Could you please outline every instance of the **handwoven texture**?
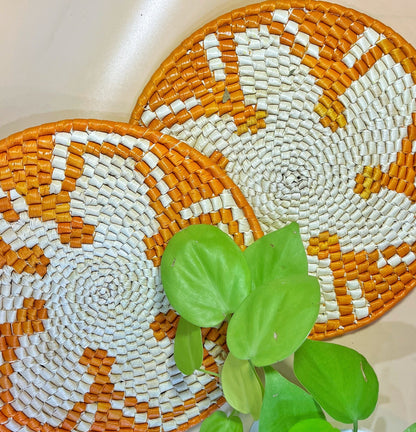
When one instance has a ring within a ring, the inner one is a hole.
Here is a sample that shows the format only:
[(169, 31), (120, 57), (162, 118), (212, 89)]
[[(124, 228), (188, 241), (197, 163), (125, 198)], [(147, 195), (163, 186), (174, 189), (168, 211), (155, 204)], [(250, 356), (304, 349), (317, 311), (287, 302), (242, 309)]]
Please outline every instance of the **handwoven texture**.
[(215, 20), (191, 35), (164, 61), (142, 93), (132, 114), (131, 121), (168, 133), (183, 140), (207, 156), (218, 151), (230, 161), (224, 169), (238, 186), (254, 210), (263, 231), (267, 233), (292, 221), (298, 222), (308, 258), (310, 274), (318, 276), (321, 287), (321, 310), (311, 337), (319, 339), (339, 335), (372, 322), (402, 299), (416, 285), (415, 166), (414, 156), (416, 133), (415, 97), (416, 67), (415, 51), (402, 37), (378, 21), (358, 12), (331, 3), (297, 0), (283, 0), (260, 3), (234, 11)]
[[(174, 233), (191, 224), (206, 223), (215, 225), (230, 235), (241, 248), (263, 235), (252, 210), (238, 188), (219, 166), (226, 162), (219, 153), (210, 158), (170, 136), (132, 125), (100, 121), (75, 120), (48, 124), (27, 130), (0, 141), (0, 300), (0, 431), (82, 431), (182, 431), (199, 422), (225, 401), (214, 377), (200, 372), (185, 377), (177, 368), (173, 358), (173, 343), (178, 317), (170, 308), (160, 283), (159, 264), (165, 246)], [(217, 373), (223, 358), (226, 327), (204, 330), (204, 368)]]
[[(166, 244), (176, 231), (193, 223), (216, 224), (243, 248), (264, 234), (291, 221), (299, 222), (311, 273), (318, 276), (322, 290), (321, 313), (310, 337), (320, 339), (343, 334), (373, 321), (403, 298), (416, 284), (415, 169), (414, 161), (416, 76), (415, 50), (391, 29), (362, 14), (333, 4), (307, 1), (279, 1), (250, 6), (221, 17), (194, 33), (163, 63), (141, 95), (131, 120), (143, 126), (88, 120), (63, 121), (33, 128), (0, 141), (0, 431), (98, 431), (141, 432), (186, 431), (225, 402), (215, 378), (198, 372), (186, 378), (174, 365), (173, 344), (178, 317), (170, 308), (160, 284), (159, 265)], [(216, 329), (204, 329), (204, 367), (216, 373), (223, 360), (226, 325)]]

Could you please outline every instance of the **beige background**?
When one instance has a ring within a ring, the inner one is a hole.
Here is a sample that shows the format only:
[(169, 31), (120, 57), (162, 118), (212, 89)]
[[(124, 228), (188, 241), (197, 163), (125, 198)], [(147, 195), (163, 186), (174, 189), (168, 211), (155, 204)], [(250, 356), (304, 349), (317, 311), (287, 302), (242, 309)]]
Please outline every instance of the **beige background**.
[[(0, 138), (34, 125), (66, 118), (81, 117), (127, 121), (140, 91), (161, 62), (182, 40), (205, 23), (223, 13), (253, 2), (241, 0), (38, 0), (0, 0)], [(416, 419), (416, 292), (413, 292), (400, 304), (373, 325), (336, 340), (361, 351), (375, 367), (380, 381), (380, 399), (376, 412), (361, 425), (378, 432), (401, 432)], [(416, 47), (416, 8), (414, 0), (345, 0), (341, 4), (366, 13), (390, 26)]]

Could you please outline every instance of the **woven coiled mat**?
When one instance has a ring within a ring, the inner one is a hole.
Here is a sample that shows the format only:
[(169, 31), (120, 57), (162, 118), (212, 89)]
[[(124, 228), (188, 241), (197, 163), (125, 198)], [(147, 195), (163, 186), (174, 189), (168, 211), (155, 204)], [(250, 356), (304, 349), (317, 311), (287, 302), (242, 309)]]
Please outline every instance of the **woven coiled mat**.
[[(392, 30), (360, 13), (333, 4), (308, 1), (279, 1), (250, 6), (221, 17), (202, 28), (181, 44), (158, 69), (140, 97), (129, 124), (92, 120), (70, 120), (34, 127), (0, 141), (0, 302), (0, 432), (15, 431), (125, 431), (187, 431), (225, 402), (215, 377), (200, 373), (183, 377), (174, 364), (172, 343), (178, 318), (163, 295), (158, 268), (165, 246), (174, 233), (191, 223), (212, 223), (228, 233), (243, 248), (264, 234), (297, 220), (308, 255), (310, 273), (319, 277), (322, 294), (320, 315), (310, 337), (317, 339), (339, 335), (374, 321), (406, 295), (416, 284), (415, 174), (414, 149), (415, 132), (416, 62), (414, 49)], [(204, 368), (217, 372), (223, 360), (226, 327), (204, 330)]]
[(265, 2), (237, 10), (221, 17), (197, 31), (175, 49), (153, 76), (140, 97), (132, 114), (131, 121), (165, 132), (185, 141), (207, 156), (218, 151), (228, 160), (225, 170), (240, 188), (255, 212), (262, 229), (267, 233), (292, 221), (298, 221), (308, 256), (310, 273), (319, 276), (322, 290), (321, 313), (312, 335), (317, 338), (338, 335), (371, 322), (392, 306), (414, 287), (416, 266), (415, 185), (415, 162), (416, 116), (415, 112), (416, 80), (415, 50), (401, 37), (378, 21), (355, 11), (331, 3), (296, 0)]

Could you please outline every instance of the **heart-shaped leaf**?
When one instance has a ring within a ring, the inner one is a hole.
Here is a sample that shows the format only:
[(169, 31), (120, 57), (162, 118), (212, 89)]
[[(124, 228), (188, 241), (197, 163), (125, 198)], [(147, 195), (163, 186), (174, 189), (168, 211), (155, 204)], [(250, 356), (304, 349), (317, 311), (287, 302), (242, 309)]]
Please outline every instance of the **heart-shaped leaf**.
[(261, 411), (259, 429), (260, 432), (288, 432), (291, 427), (301, 420), (312, 418), (324, 419), (324, 414), (313, 398), (301, 388), (287, 380), (278, 372), (271, 367), (265, 367), (265, 391), (263, 403)]
[(416, 432), (416, 423), (413, 424), (407, 428), (404, 432)]
[(249, 268), (242, 252), (229, 236), (216, 227), (209, 225), (192, 225), (174, 235), (168, 244), (162, 258), (161, 267), (162, 282), (168, 299), (175, 310), (188, 321), (200, 327), (213, 327), (221, 323), (227, 316), (235, 311), (251, 290), (251, 278)]
[(323, 419), (310, 419), (301, 421), (292, 427), (288, 432), (340, 432), (339, 429), (333, 427), (330, 423)]
[(227, 343), (230, 350), (235, 356), (241, 359), (250, 359), (256, 367), (260, 367), (270, 365), (287, 357), (295, 351), (303, 342), (310, 332), (317, 318), (320, 305), (320, 288), (317, 279), (309, 276), (294, 276), (270, 281), (254, 290), (235, 313), (230, 320), (227, 332)]
[(200, 432), (243, 432), (243, 425), (241, 420), (238, 416), (232, 415), (234, 416), (227, 417), (225, 413), (221, 411), (216, 411), (203, 421), (200, 428)]
[(252, 275), (253, 286), (258, 287), (271, 280), (287, 276), (304, 275), (308, 275), (308, 266), (306, 252), (299, 231), (299, 227), (297, 223), (292, 223), (282, 228), (268, 234), (257, 240), (246, 249), (244, 253)]
[(255, 420), (259, 418), (262, 403), (263, 393), (261, 384), (255, 370), (248, 360), (241, 360), (233, 356), (233, 354), (229, 353), (224, 363), (221, 374), (221, 382), (224, 395), (228, 403), (236, 410), (244, 414), (251, 414)]
[(302, 384), (330, 416), (343, 423), (355, 423), (359, 420), (367, 418), (373, 411), (377, 403), (379, 385), (376, 374), (365, 358), (355, 350), (337, 344), (306, 340), (295, 354), (294, 363), (294, 370), (297, 377)]
[(197, 369), (201, 367), (203, 359), (203, 348), (201, 330), (200, 328), (187, 321), (182, 317), (180, 317), (176, 333), (174, 345), (174, 356), (175, 362), (179, 370), (186, 375), (190, 375)]

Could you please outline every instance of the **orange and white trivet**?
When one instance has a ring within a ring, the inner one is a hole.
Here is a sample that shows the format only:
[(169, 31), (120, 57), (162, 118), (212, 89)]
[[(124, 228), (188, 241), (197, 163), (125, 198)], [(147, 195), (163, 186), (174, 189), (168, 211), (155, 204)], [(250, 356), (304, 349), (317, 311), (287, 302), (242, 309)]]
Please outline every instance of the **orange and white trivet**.
[[(140, 97), (131, 119), (137, 125), (88, 120), (63, 121), (33, 128), (0, 140), (0, 432), (19, 431), (31, 432), (96, 431), (142, 432), (186, 431), (225, 402), (215, 378), (198, 372), (186, 378), (177, 370), (173, 357), (173, 341), (178, 318), (164, 296), (158, 268), (165, 246), (174, 233), (189, 224), (208, 223), (222, 228), (243, 248), (266, 233), (294, 220), (299, 223), (311, 271), (321, 282), (321, 311), (311, 337), (319, 339), (342, 334), (371, 322), (397, 303), (416, 285), (416, 237), (415, 216), (416, 65), (415, 50), (391, 29), (360, 13), (333, 4), (300, 0), (268, 1), (234, 11), (201, 28), (176, 49), (160, 67)], [(218, 329), (204, 329), (204, 367), (216, 372), (222, 361), (226, 330), (225, 326)]]
[(265, 233), (293, 221), (298, 221), (308, 255), (310, 273), (319, 277), (322, 289), (321, 310), (313, 335), (316, 339), (335, 336), (367, 324), (390, 308), (416, 285), (415, 166), (414, 156), (416, 135), (416, 52), (406, 41), (389, 28), (366, 15), (331, 3), (300, 0), (266, 2), (239, 9), (217, 19), (195, 32), (170, 55), (153, 76), (140, 97), (130, 121), (162, 131), (183, 140), (207, 156), (218, 151), (230, 161), (224, 169), (240, 188), (255, 213)]
[[(184, 430), (200, 421), (224, 402), (215, 378), (201, 372), (185, 377), (175, 366), (172, 341), (178, 317), (170, 308), (161, 285), (158, 265), (165, 246), (174, 233), (190, 224), (203, 223), (214, 224), (233, 237), (242, 248), (263, 234), (253, 212), (238, 188), (217, 163), (224, 163), (220, 156), (211, 159), (172, 137), (148, 129), (125, 124), (100, 121), (75, 120), (48, 124), (27, 130), (0, 141), (0, 212), (0, 291), (1, 295), (0, 328), (0, 431), (28, 430), (37, 432), (86, 431), (157, 431)], [(225, 342), (225, 329), (204, 329), (205, 346), (204, 367), (217, 373)]]

